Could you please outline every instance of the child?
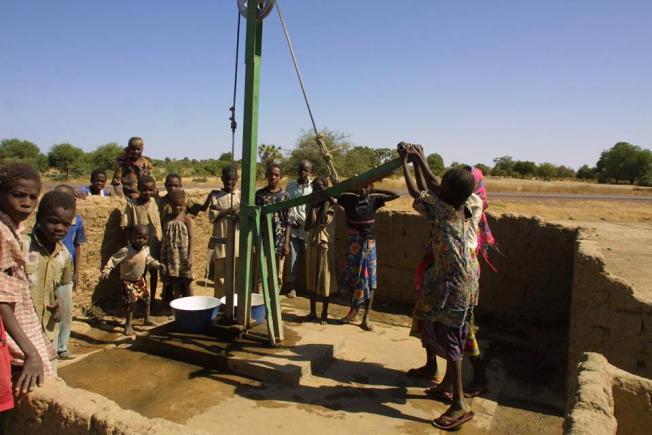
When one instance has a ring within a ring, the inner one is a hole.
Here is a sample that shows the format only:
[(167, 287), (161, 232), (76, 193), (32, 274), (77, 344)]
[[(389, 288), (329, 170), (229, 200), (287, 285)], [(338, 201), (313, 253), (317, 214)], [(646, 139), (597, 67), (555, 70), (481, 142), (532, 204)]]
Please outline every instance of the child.
[(9, 365), (9, 353), (11, 360), (11, 367), (20, 372), (14, 387), (16, 392), (26, 393), (41, 385), (46, 377), (55, 376), (51, 360), (55, 357), (55, 350), (45, 336), (35, 311), (25, 270), (25, 261), (21, 244), (22, 224), (31, 214), (37, 205), (41, 186), (40, 174), (30, 165), (19, 163), (10, 163), (0, 166), (0, 340), (0, 412), (14, 407), (11, 391), (11, 369)]
[(104, 189), (107, 180), (107, 176), (105, 171), (101, 169), (96, 169), (92, 171), (90, 178), (90, 183), (88, 186), (84, 186), (80, 188), (78, 193), (80, 194), (83, 199), (90, 195), (95, 196), (107, 197), (111, 194)]
[[(148, 238), (150, 254), (155, 258), (160, 258), (160, 245), (162, 238), (162, 230), (159, 209), (154, 197), (156, 190), (155, 180), (149, 176), (142, 176), (138, 181), (138, 190), (139, 194), (137, 198), (128, 200), (126, 208), (122, 218), (121, 227), (125, 229), (129, 232), (133, 226), (139, 224), (144, 225), (149, 229)], [(152, 304), (155, 302), (156, 291), (158, 280), (158, 274), (157, 270), (150, 270), (150, 292)]]
[[(274, 212), (272, 219), (273, 232), (278, 274), (279, 288), (282, 287), (282, 280), (285, 257), (289, 254), (290, 232), (288, 213), (287, 209)], [(282, 170), (280, 166), (275, 163), (267, 167), (266, 174), (268, 185), (263, 188), (258, 190), (255, 195), (255, 201), (256, 205), (268, 205), (284, 201), (289, 199), (287, 192), (280, 187), (280, 182), (283, 176)]]
[(138, 137), (133, 137), (129, 139), (128, 144), (123, 155), (119, 156), (116, 160), (116, 166), (112, 181), (116, 195), (134, 199), (138, 194), (137, 185), (140, 177), (151, 175), (153, 170), (150, 160), (142, 156), (144, 148), (144, 140)]
[[(306, 215), (306, 205), (301, 205), (288, 209), (288, 216), (290, 223), (290, 251), (288, 259), (288, 272), (285, 279), (289, 288), (287, 295), (288, 298), (296, 298), (296, 283), (301, 261), (305, 259), (306, 247), (306, 235), (304, 230)], [(304, 160), (299, 163), (297, 170), (297, 179), (289, 182), (286, 188), (289, 198), (292, 199), (311, 194), (312, 190), (311, 184), (309, 179), (312, 169), (312, 163), (306, 160)]]
[[(63, 240), (63, 244), (65, 245), (72, 257), (73, 263), (73, 286), (61, 287), (59, 290), (58, 299), (61, 304), (62, 316), (57, 344), (57, 350), (58, 358), (62, 360), (70, 359), (74, 359), (74, 355), (68, 352), (67, 344), (69, 339), (72, 325), (73, 311), (73, 293), (77, 288), (80, 266), (80, 259), (82, 255), (82, 246), (86, 241), (84, 223), (81, 215), (77, 214), (73, 220), (67, 234)], [(59, 185), (54, 189), (68, 194), (74, 197), (74, 189), (67, 185)]]
[(452, 401), (452, 405), (440, 416), (431, 422), (435, 427), (445, 430), (455, 430), (473, 418), (473, 413), (464, 398), (462, 379), (462, 360), (468, 328), (466, 324), (474, 295), (477, 291), (477, 282), (466, 240), (468, 226), (464, 205), (473, 190), (473, 178), (469, 172), (461, 168), (451, 169), (444, 174), (440, 186), (434, 176), (425, 181), (430, 190), (417, 189), (408, 169), (408, 158), (426, 174), (430, 175), (426, 161), (420, 152), (411, 145), (401, 143), (398, 151), (403, 161), (403, 169), (409, 193), (415, 200), (414, 207), (430, 221), (433, 262), (424, 272), (420, 292), (415, 311), (424, 317), (422, 334), (436, 354), (447, 360), (447, 370), (445, 383), (452, 386), (453, 393), (451, 398), (446, 387), (440, 386), (441, 397)]
[(167, 292), (164, 286), (163, 300), (169, 303), (173, 298), (175, 288), (181, 296), (192, 296), (192, 238), (192, 221), (185, 213), (186, 199), (184, 190), (175, 190), (167, 194), (168, 202), (171, 208), (170, 219), (164, 228), (160, 262), (164, 265), (166, 270), (163, 281), (167, 284)]
[(365, 185), (356, 193), (344, 193), (338, 197), (338, 203), (345, 211), (347, 217), (348, 237), (345, 271), (342, 280), (342, 289), (352, 291), (352, 300), (349, 312), (342, 320), (343, 323), (351, 323), (355, 318), (361, 306), (366, 303), (366, 310), (360, 327), (370, 332), (373, 328), (368, 320), (373, 301), (373, 296), (377, 287), (377, 268), (376, 239), (374, 228), (376, 211), (387, 203), (399, 197), (396, 193), (385, 190), (373, 190), (373, 185)]
[[(173, 217), (171, 216), (173, 207), (170, 205), (169, 194), (174, 191), (181, 190), (183, 189), (181, 176), (175, 173), (171, 173), (166, 176), (164, 185), (166, 189), (167, 193), (164, 197), (156, 197), (158, 202), (162, 226), (164, 229), (168, 220)], [(186, 215), (196, 216), (202, 210), (202, 206), (186, 196), (186, 200), (183, 211)]]
[(144, 275), (147, 268), (164, 270), (163, 266), (150, 255), (148, 244), (149, 230), (146, 225), (136, 224), (131, 228), (129, 245), (119, 250), (111, 257), (102, 271), (101, 278), (107, 279), (112, 269), (120, 264), (120, 275), (126, 312), (125, 335), (131, 336), (135, 335), (132, 325), (134, 304), (138, 301), (143, 301), (145, 305), (144, 324), (152, 327), (153, 323), (149, 321), (150, 307), (150, 299)]
[[(164, 184), (167, 193), (164, 197), (154, 196), (158, 203), (162, 229), (165, 229), (169, 220), (173, 219), (177, 216), (173, 211), (173, 207), (170, 202), (170, 193), (182, 189), (182, 181), (181, 176), (175, 173), (171, 173), (166, 176)], [(190, 215), (195, 216), (202, 210), (202, 205), (195, 202), (191, 199), (187, 198), (183, 208), (183, 212), (186, 216)], [(164, 302), (168, 303), (173, 299), (168, 299), (173, 296), (174, 292), (171, 287), (172, 283), (168, 280), (163, 282), (163, 298)]]
[(61, 190), (55, 190), (45, 194), (41, 199), (36, 216), (36, 223), (31, 234), (26, 235), (23, 246), (26, 260), (25, 266), (30, 286), (34, 308), (46, 335), (51, 342), (56, 345), (56, 341), (60, 334), (60, 324), (65, 310), (70, 319), (67, 323), (66, 345), (69, 337), (72, 318), (73, 263), (71, 254), (62, 242), (68, 233), (76, 214), (76, 203), (72, 194)]
[[(306, 263), (307, 277), (306, 284), (307, 290), (310, 294), (310, 313), (303, 321), (317, 321), (316, 304), (318, 298), (322, 300), (322, 308), (320, 323), (323, 325), (327, 324), (329, 299), (331, 283), (330, 279), (332, 271), (332, 256), (328, 246), (332, 243), (331, 237), (335, 234), (333, 230), (329, 228), (334, 219), (335, 213), (335, 204), (333, 198), (309, 205), (306, 215), (305, 229), (308, 240), (308, 247), (306, 253)], [(312, 183), (312, 192), (324, 191), (328, 186), (328, 179), (320, 177), (315, 179)]]
[(222, 169), (221, 180), (223, 184), (223, 189), (211, 191), (201, 209), (208, 210), (208, 219), (213, 225), (213, 233), (208, 245), (209, 250), (213, 250), (214, 296), (219, 298), (225, 295), (225, 279), (227, 272), (227, 260), (233, 251), (234, 264), (238, 264), (239, 242), (239, 228), (238, 223), (240, 204), (240, 191), (235, 188), (238, 178), (237, 169), (229, 166)]

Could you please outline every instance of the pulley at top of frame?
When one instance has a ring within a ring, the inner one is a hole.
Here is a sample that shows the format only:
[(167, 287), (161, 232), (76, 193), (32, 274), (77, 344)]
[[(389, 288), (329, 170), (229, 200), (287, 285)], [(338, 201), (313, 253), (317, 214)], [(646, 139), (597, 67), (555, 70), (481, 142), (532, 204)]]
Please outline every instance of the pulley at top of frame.
[[(257, 18), (262, 19), (269, 15), (273, 8), (276, 0), (252, 0), (257, 2), (258, 9), (257, 14)], [(247, 18), (247, 9), (249, 1), (247, 0), (237, 0), (237, 2), (240, 13), (243, 17)]]

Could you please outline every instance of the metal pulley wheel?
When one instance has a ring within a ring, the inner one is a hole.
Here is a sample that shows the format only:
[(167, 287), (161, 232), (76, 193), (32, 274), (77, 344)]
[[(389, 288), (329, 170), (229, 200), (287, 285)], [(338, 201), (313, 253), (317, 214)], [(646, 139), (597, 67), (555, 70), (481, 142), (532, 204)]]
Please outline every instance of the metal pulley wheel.
[[(260, 0), (258, 4), (257, 18), (262, 19), (266, 17), (272, 10), (274, 6), (275, 0)], [(249, 0), (237, 0), (238, 7), (241, 15), (245, 18), (247, 18), (247, 9)]]

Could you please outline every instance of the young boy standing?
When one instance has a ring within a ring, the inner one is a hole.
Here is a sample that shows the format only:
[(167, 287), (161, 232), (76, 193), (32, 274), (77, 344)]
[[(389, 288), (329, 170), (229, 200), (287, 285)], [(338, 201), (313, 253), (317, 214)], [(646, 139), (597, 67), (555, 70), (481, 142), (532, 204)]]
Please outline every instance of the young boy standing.
[(96, 169), (92, 171), (90, 178), (90, 183), (88, 186), (84, 186), (79, 189), (79, 194), (81, 194), (84, 198), (88, 196), (99, 196), (106, 197), (111, 195), (104, 189), (107, 180), (107, 176), (105, 171), (101, 169)]
[(145, 303), (144, 324), (150, 326), (154, 324), (149, 321), (150, 307), (150, 297), (144, 276), (147, 269), (154, 269), (165, 270), (162, 265), (150, 255), (148, 246), (149, 230), (146, 225), (137, 224), (131, 227), (129, 245), (119, 250), (111, 257), (102, 271), (101, 278), (107, 279), (112, 269), (120, 264), (120, 275), (126, 312), (125, 335), (131, 336), (135, 335), (132, 324), (133, 318), (133, 309), (136, 302), (141, 301)]
[[(286, 295), (290, 298), (295, 298), (297, 277), (301, 260), (305, 259), (306, 251), (306, 232), (304, 228), (306, 220), (306, 205), (302, 205), (293, 207), (288, 210), (288, 217), (290, 225), (290, 246), (288, 272), (285, 279), (290, 289)], [(312, 186), (309, 179), (312, 169), (312, 165), (309, 161), (305, 160), (300, 162), (297, 171), (297, 179), (289, 182), (286, 189), (290, 199), (312, 194)]]
[[(282, 287), (283, 278), (283, 270), (285, 258), (289, 253), (290, 233), (290, 227), (287, 209), (274, 212), (272, 218), (273, 233), (278, 275), (279, 287)], [(287, 192), (280, 187), (280, 182), (283, 176), (282, 170), (280, 166), (276, 164), (272, 164), (266, 169), (267, 186), (255, 192), (255, 203), (260, 206), (278, 203), (289, 199)]]
[[(440, 184), (427, 168), (427, 163), (418, 149), (408, 144), (399, 144), (399, 154), (403, 160), (403, 169), (409, 193), (415, 199), (414, 208), (428, 220), (431, 226), (432, 264), (423, 272), (419, 298), (415, 307), (415, 314), (423, 318), (422, 338), (436, 354), (447, 360), (446, 380), (441, 385), (433, 388), (430, 393), (439, 392), (441, 397), (452, 401), (452, 405), (440, 416), (431, 422), (435, 427), (445, 430), (456, 430), (463, 424), (471, 420), (474, 415), (464, 397), (462, 378), (462, 361), (468, 328), (466, 323), (478, 288), (477, 277), (467, 243), (467, 234), (469, 223), (465, 205), (474, 188), (473, 178), (470, 172), (461, 168), (451, 169), (445, 173)], [(418, 189), (409, 171), (408, 158), (420, 169), (422, 173), (430, 177), (426, 181), (429, 190)]]
[[(62, 316), (57, 343), (57, 352), (59, 360), (73, 359), (74, 355), (68, 352), (68, 342), (71, 331), (73, 315), (73, 293), (77, 288), (80, 266), (80, 259), (82, 255), (82, 245), (86, 243), (86, 239), (84, 226), (84, 222), (81, 215), (76, 214), (64, 239), (63, 243), (72, 257), (73, 263), (73, 285), (58, 288), (58, 299), (61, 304)], [(59, 185), (54, 190), (66, 193), (74, 197), (75, 191), (71, 186), (65, 185)]]
[[(40, 174), (29, 165), (20, 163), (11, 163), (0, 166), (0, 338), (0, 407), (1, 411), (13, 408), (13, 397), (11, 391), (11, 370), (20, 371), (14, 388), (16, 392), (26, 393), (41, 385), (46, 377), (55, 376), (51, 360), (54, 359), (54, 350), (44, 334), (34, 309), (25, 269), (25, 262), (22, 245), (23, 222), (29, 217), (37, 205), (41, 186)], [(11, 367), (7, 364), (10, 359)]]
[(213, 231), (208, 248), (213, 250), (214, 296), (221, 297), (225, 295), (225, 289), (227, 270), (227, 260), (232, 254), (236, 265), (238, 264), (239, 242), (239, 227), (238, 222), (240, 206), (240, 191), (235, 188), (238, 178), (237, 169), (229, 166), (222, 169), (221, 180), (223, 184), (223, 189), (211, 191), (201, 209), (208, 210), (208, 219), (213, 225)]
[(137, 186), (139, 178), (143, 176), (150, 176), (152, 173), (152, 166), (150, 160), (143, 156), (144, 146), (144, 140), (138, 137), (133, 137), (129, 139), (128, 144), (123, 155), (119, 156), (116, 160), (116, 166), (112, 181), (116, 195), (133, 198), (138, 195)]
[[(157, 260), (160, 255), (160, 248), (162, 237), (162, 229), (159, 208), (154, 198), (156, 190), (155, 180), (150, 176), (142, 176), (138, 181), (138, 192), (139, 194), (137, 198), (128, 200), (126, 208), (122, 217), (121, 227), (126, 230), (130, 235), (132, 228), (136, 225), (144, 225), (148, 230), (148, 239), (149, 253)], [(156, 292), (158, 281), (158, 274), (157, 270), (150, 270), (150, 293), (152, 304), (155, 300)]]
[(34, 308), (44, 331), (49, 340), (57, 347), (57, 339), (59, 335), (59, 323), (66, 305), (66, 295), (72, 293), (73, 277), (73, 264), (71, 255), (62, 241), (67, 235), (76, 212), (76, 206), (74, 197), (68, 193), (55, 190), (45, 194), (40, 202), (36, 216), (36, 222), (33, 232), (25, 236), (24, 246), (26, 262), (26, 271), (30, 286)]

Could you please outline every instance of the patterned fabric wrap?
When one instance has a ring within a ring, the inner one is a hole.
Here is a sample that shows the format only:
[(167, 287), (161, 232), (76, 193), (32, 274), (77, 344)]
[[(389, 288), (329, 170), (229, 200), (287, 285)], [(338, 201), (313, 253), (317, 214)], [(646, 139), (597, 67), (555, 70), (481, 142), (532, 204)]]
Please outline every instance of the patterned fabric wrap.
[(352, 291), (352, 306), (358, 306), (362, 303), (368, 301), (371, 296), (371, 289), (377, 288), (377, 264), (376, 241), (373, 239), (368, 239), (360, 235), (358, 231), (353, 229), (349, 229), (349, 233), (346, 257), (346, 263), (342, 281), (342, 289)]
[(495, 268), (488, 258), (488, 253), (489, 247), (494, 246), (496, 242), (489, 226), (487, 218), (484, 212), (489, 206), (485, 180), (484, 175), (480, 169), (473, 167), (472, 170), (472, 175), (474, 179), (475, 186), (473, 192), (481, 198), (483, 203), (483, 212), (480, 220), (477, 234), (478, 242), (476, 253), (480, 256), (482, 256), (486, 263), (496, 272)]
[(472, 261), (466, 242), (466, 226), (464, 220), (460, 218), (454, 208), (439, 199), (434, 193), (423, 191), (415, 202), (413, 207), (428, 220), (431, 226), (432, 263), (427, 262), (420, 266), (420, 273), (418, 297), (416, 301), (414, 315), (415, 320), (426, 319), (454, 327), (463, 326), (466, 320), (467, 312), (472, 305), (473, 296), (477, 289)]
[(189, 249), (189, 235), (186, 223), (175, 219), (167, 222), (164, 232), (160, 262), (166, 266), (164, 277), (193, 279), (192, 270), (188, 265)]
[(128, 307), (132, 305), (136, 302), (140, 300), (147, 303), (150, 297), (145, 278), (142, 277), (134, 281), (122, 280), (122, 286), (124, 294), (123, 296), (123, 300), (126, 306)]

